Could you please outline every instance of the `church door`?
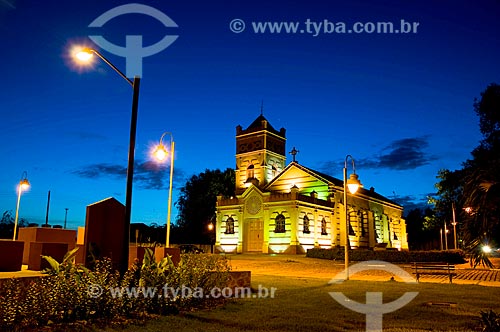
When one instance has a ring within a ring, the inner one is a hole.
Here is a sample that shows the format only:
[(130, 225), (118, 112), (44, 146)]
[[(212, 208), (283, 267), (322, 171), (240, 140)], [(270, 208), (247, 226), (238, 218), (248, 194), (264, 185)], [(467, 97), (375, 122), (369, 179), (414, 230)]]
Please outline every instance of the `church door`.
[(246, 226), (247, 231), (246, 233), (247, 251), (256, 252), (262, 252), (263, 238), (263, 221), (259, 219), (248, 219), (247, 222), (247, 228)]

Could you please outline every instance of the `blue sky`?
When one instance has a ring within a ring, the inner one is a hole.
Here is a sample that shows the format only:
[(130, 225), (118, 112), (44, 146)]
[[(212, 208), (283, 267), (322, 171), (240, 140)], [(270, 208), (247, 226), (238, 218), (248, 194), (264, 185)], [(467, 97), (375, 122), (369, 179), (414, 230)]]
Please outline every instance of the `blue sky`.
[[(129, 128), (132, 88), (103, 62), (96, 61), (94, 68), (82, 68), (75, 65), (70, 56), (71, 45), (84, 44), (95, 47), (87, 36), (100, 34), (116, 45), (125, 45), (125, 35), (143, 35), (143, 45), (154, 44), (166, 35), (179, 35), (174, 43), (159, 53), (143, 59), (136, 148), (137, 169), (133, 195), (132, 222), (164, 223), (167, 211), (168, 185), (168, 166), (154, 167), (148, 156), (149, 150), (165, 131), (172, 132), (176, 143), (174, 195), (188, 177), (208, 169), (235, 167), (235, 127), (240, 124), (245, 128), (259, 115), (262, 101), (265, 116), (275, 128), (286, 127), (288, 152), (295, 146), (300, 152), (296, 159), (306, 166), (340, 178), (345, 154), (354, 155), (358, 175), (366, 188), (373, 187), (383, 195), (408, 203), (422, 203), (433, 190), (438, 169), (457, 169), (480, 140), (478, 120), (473, 111), (472, 102), (488, 84), (499, 81), (500, 25), (497, 15), (500, 5), (497, 1), (350, 1), (345, 3), (320, 1), (141, 1), (169, 16), (179, 26), (167, 28), (153, 18), (140, 14), (129, 14), (114, 18), (100, 28), (87, 27), (93, 20), (114, 7), (131, 3), (126, 1), (69, 1), (0, 0), (0, 31), (2, 86), (0, 93), (0, 211), (15, 210), (17, 184), (25, 170), (32, 187), (21, 198), (20, 216), (34, 222), (45, 222), (47, 191), (51, 190), (50, 224), (61, 224), (67, 207), (69, 227), (84, 226), (86, 205), (111, 196), (124, 203)], [(308, 19), (312, 22), (345, 22), (348, 28), (357, 22), (418, 22), (418, 32), (408, 34), (300, 33)], [(252, 22), (299, 22), (299, 33), (255, 33)], [(107, 58), (124, 71), (126, 59), (99, 49)], [(230, 21), (241, 18), (247, 25), (241, 33), (231, 32)]]

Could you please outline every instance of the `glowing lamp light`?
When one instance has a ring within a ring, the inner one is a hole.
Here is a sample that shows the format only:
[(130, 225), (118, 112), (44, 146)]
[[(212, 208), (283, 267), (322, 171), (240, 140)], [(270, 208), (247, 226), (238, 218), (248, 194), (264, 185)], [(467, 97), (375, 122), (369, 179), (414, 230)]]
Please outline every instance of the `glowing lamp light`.
[(165, 160), (168, 154), (168, 152), (163, 144), (159, 144), (155, 149), (153, 153), (153, 155), (156, 159), (157, 160), (161, 162)]
[(362, 185), (358, 178), (358, 175), (354, 173), (352, 174), (350, 174), (350, 178), (347, 181), (347, 185), (348, 189), (351, 194), (355, 194), (357, 191)]
[(214, 228), (214, 224), (213, 223), (209, 223), (207, 227), (209, 231), (212, 231)]
[(75, 57), (79, 60), (83, 62), (88, 62), (93, 56), (94, 55), (90, 52), (86, 50), (79, 50), (75, 55)]
[(29, 181), (25, 178), (26, 179), (21, 180), (19, 184), (20, 189), (24, 191), (25, 190), (27, 190), (30, 186), (30, 185)]
[(492, 252), (492, 248), (490, 246), (486, 245), (485, 244), (482, 248), (482, 251), (485, 253), (490, 253)]

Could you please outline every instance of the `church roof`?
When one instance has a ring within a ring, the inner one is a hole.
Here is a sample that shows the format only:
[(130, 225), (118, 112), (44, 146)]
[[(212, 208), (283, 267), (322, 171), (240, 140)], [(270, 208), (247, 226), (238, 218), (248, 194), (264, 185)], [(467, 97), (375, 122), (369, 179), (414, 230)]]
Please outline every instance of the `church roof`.
[(265, 130), (266, 130), (273, 133), (278, 135), (284, 137), (285, 133), (285, 129), (281, 128), (279, 131), (274, 128), (265, 117), (261, 114), (245, 129), (238, 133), (241, 134), (245, 134), (258, 131)]
[[(343, 187), (343, 180), (334, 177), (318, 171), (311, 169), (296, 162), (291, 162), (288, 166), (269, 183), (267, 184), (266, 189), (272, 186), (274, 182), (280, 178), (287, 170), (293, 167), (296, 167), (309, 174), (315, 177), (324, 182), (337, 187)], [(359, 193), (363, 195), (394, 205), (402, 207), (401, 205), (395, 202), (376, 192), (372, 189), (367, 190), (363, 188), (359, 188)]]

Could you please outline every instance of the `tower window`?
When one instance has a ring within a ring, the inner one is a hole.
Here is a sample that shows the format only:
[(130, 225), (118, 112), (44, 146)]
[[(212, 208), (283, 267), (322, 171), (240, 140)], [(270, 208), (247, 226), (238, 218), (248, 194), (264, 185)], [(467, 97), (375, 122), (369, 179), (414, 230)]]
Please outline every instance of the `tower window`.
[(309, 230), (310, 223), (309, 219), (306, 214), (305, 216), (304, 214), (303, 221), (303, 233), (308, 234), (310, 233), (310, 228)]
[(255, 178), (254, 177), (254, 165), (252, 164), (248, 166), (247, 171), (247, 179)]
[(226, 227), (225, 234), (234, 234), (234, 219), (232, 217), (228, 217), (226, 221)]
[(277, 215), (275, 219), (275, 233), (285, 233), (285, 216), (281, 213)]
[(278, 172), (277, 168), (273, 165), (271, 167), (271, 173), (273, 178), (277, 176), (276, 175), (278, 174)]

